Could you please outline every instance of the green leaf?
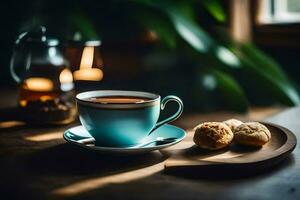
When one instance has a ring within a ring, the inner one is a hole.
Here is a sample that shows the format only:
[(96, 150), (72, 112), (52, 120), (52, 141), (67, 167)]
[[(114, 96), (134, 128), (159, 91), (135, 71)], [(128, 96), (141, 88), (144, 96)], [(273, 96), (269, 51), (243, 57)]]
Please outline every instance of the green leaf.
[(157, 35), (158, 39), (170, 48), (173, 49), (175, 48), (177, 43), (176, 38), (176, 32), (174, 32), (174, 29), (171, 24), (168, 18), (162, 16), (162, 13), (157, 13), (155, 12), (151, 9), (144, 9), (140, 8), (138, 12), (134, 14), (138, 14), (139, 18), (139, 20), (142, 25), (143, 26), (152, 31)]
[(234, 41), (221, 29), (218, 30), (220, 34), (223, 42), (232, 47), (229, 49), (236, 55), (241, 63), (241, 66), (250, 77), (249, 83), (255, 85), (261, 85), (258, 89), (266, 91), (265, 93), (274, 99), (286, 105), (300, 105), (299, 93), (293, 83), (289, 79), (286, 74), (278, 63), (269, 56), (267, 55), (252, 44), (248, 43), (238, 43)]
[(200, 2), (203, 4), (203, 5), (207, 10), (217, 21), (221, 22), (225, 22), (227, 19), (225, 12), (221, 5), (220, 0), (204, 0)]
[(92, 22), (89, 18), (82, 13), (81, 12), (77, 12), (70, 15), (70, 17), (68, 19), (73, 27), (79, 31), (85, 39), (89, 40), (98, 39), (99, 39), (98, 35), (93, 23)]
[[(287, 105), (296, 105), (300, 104), (300, 100), (298, 92), (277, 63), (253, 46), (247, 44), (235, 46), (231, 49), (227, 48), (225, 44), (220, 44), (209, 35), (206, 31), (202, 29), (190, 15), (185, 13), (179, 6), (178, 2), (174, 4), (169, 1), (158, 1), (140, 0), (146, 5), (157, 8), (166, 13), (169, 17), (177, 33), (198, 55), (200, 62), (208, 63), (217, 68), (233, 72), (239, 68), (238, 72), (242, 72), (240, 69), (244, 69), (254, 76), (252, 79), (255, 86), (257, 80), (259, 80), (260, 90), (268, 90), (268, 94), (274, 98)], [(220, 8), (217, 4), (217, 0), (209, 1), (206, 0), (204, 3), (210, 11), (216, 13)], [(233, 44), (230, 39), (224, 42), (226, 44)], [(221, 20), (223, 20), (223, 17), (215, 16)], [(220, 73), (217, 73), (217, 77), (221, 77)], [(224, 81), (230, 78), (225, 78), (221, 79)]]
[(263, 52), (257, 48), (252, 44), (248, 43), (244, 43), (246, 44), (240, 44), (237, 48), (237, 50), (241, 52), (243, 55), (247, 55), (247, 58), (251, 60), (256, 62), (257, 63), (253, 66), (256, 67), (258, 71), (259, 70), (265, 73), (269, 73), (270, 74), (278, 79), (287, 81), (287, 77), (284, 72), (280, 67), (272, 58), (268, 56)]
[(211, 69), (210, 72), (212, 74), (215, 79), (217, 83), (217, 89), (220, 94), (229, 106), (233, 109), (238, 111), (243, 112), (247, 111), (248, 107), (248, 103), (247, 98), (243, 90), (240, 86), (239, 84), (233, 77), (226, 73), (219, 70), (213, 69)]
[(190, 45), (196, 50), (202, 53), (208, 52), (212, 47), (214, 45), (213, 41), (209, 35), (204, 31), (192, 20), (187, 17), (174, 7), (169, 7), (166, 11), (168, 14), (178, 34)]
[(239, 84), (233, 77), (226, 73), (222, 71), (214, 69), (210, 69), (208, 72), (203, 75), (202, 84), (206, 89), (207, 90), (214, 90), (216, 94), (214, 98), (217, 98), (217, 101), (222, 101), (218, 103), (221, 104), (226, 107), (228, 107), (233, 110), (235, 110), (241, 112), (246, 112), (248, 109), (248, 103), (247, 98), (243, 90), (240, 86)]
[(155, 8), (164, 13), (169, 17), (171, 22), (179, 35), (190, 45), (195, 49), (202, 53), (207, 52), (213, 45), (213, 41), (209, 35), (197, 25), (197, 23), (193, 20), (194, 14), (191, 10), (190, 6), (186, 2), (176, 1), (175, 2), (171, 1), (165, 1), (137, 0), (131, 0), (131, 1), (145, 5)]
[(194, 49), (198, 52), (205, 55), (210, 62), (221, 69), (222, 67), (237, 68), (246, 68), (254, 72), (260, 79), (262, 87), (270, 89), (270, 95), (287, 105), (296, 105), (300, 104), (300, 100), (298, 91), (293, 86), (286, 77), (284, 73), (271, 59), (255, 50), (243, 45), (240, 52), (238, 47), (231, 50), (221, 45), (217, 45), (217, 42), (215, 41), (192, 20), (189, 19), (180, 12), (175, 7), (171, 7), (166, 11), (169, 15), (179, 35)]
[[(290, 106), (299, 105), (300, 103), (299, 93), (293, 85), (287, 78), (285, 74), (276, 63), (258, 51), (246, 44), (240, 44), (240, 48), (233, 49), (245, 67), (246, 68), (255, 75), (254, 81), (259, 80), (260, 84), (264, 89), (268, 89), (267, 93), (268, 93), (280, 101), (280, 102)], [(252, 48), (252, 50), (249, 49)], [(255, 52), (255, 54), (252, 53)]]

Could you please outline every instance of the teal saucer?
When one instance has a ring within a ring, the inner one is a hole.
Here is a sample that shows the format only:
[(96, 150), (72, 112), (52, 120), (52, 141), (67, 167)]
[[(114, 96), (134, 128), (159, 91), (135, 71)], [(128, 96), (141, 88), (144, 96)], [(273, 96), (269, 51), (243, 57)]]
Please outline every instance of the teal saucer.
[[(79, 126), (73, 127), (65, 131), (63, 135), (64, 139), (71, 144), (74, 144), (87, 149), (103, 153), (122, 154), (135, 154), (144, 153), (169, 147), (176, 144), (185, 138), (186, 132), (182, 129), (172, 125), (165, 124), (154, 131), (148, 136), (144, 139), (143, 143), (135, 146), (127, 147), (105, 147), (94, 145), (93, 138), (83, 126)], [(155, 142), (158, 140), (168, 139), (169, 137), (173, 139), (168, 142)]]

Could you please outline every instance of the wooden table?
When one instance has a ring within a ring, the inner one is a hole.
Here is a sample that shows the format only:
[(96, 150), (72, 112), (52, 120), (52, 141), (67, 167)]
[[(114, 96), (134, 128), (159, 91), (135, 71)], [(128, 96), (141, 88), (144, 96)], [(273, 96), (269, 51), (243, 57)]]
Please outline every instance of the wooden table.
[[(300, 197), (300, 151), (298, 145), (293, 154), (280, 164), (272, 169), (265, 172), (249, 176), (219, 176), (222, 174), (213, 174), (209, 176), (186, 177), (181, 175), (167, 175), (164, 171), (164, 161), (170, 156), (157, 151), (144, 155), (126, 157), (106, 156), (81, 150), (66, 143), (61, 136), (63, 132), (68, 126), (42, 128), (30, 127), (24, 124), (15, 122), (0, 123), (0, 185), (1, 199), (58, 199), (62, 198), (87, 199), (206, 199), (296, 199)], [(278, 112), (277, 108), (264, 109), (251, 109), (247, 115), (238, 115), (234, 113), (222, 112), (207, 114), (185, 114), (175, 123), (179, 126), (188, 130), (201, 121), (222, 120), (232, 117), (243, 119), (252, 119), (259, 120)], [(295, 117), (300, 114), (300, 109), (293, 109), (268, 119), (289, 128), (296, 133), (299, 139), (300, 133), (300, 124)], [(6, 94), (0, 92), (1, 97)], [(4, 101), (0, 104), (5, 107)]]

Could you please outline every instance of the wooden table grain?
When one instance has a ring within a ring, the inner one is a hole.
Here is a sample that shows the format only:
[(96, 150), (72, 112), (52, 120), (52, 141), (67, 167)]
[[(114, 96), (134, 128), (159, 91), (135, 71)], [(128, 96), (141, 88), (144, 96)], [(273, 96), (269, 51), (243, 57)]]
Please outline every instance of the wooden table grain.
[[(63, 199), (67, 198), (76, 199), (300, 199), (300, 151), (298, 145), (292, 154), (283, 162), (270, 170), (257, 174), (235, 176), (233, 170), (232, 175), (224, 176), (218, 173), (205, 176), (185, 177), (184, 175), (168, 174), (164, 172), (164, 161), (171, 155), (157, 151), (145, 155), (129, 156), (106, 156), (85, 151), (66, 143), (62, 138), (62, 134), (65, 129), (74, 125), (55, 127), (33, 127), (17, 122), (0, 123), (0, 185), (1, 199)], [(225, 112), (220, 112), (208, 114), (191, 114), (185, 113), (175, 124), (187, 130), (191, 128), (202, 121), (221, 120), (233, 117), (245, 120), (251, 119), (260, 120), (267, 118), (266, 120), (277, 123), (288, 128), (294, 132), (299, 140), (300, 132), (300, 124), (298, 120), (300, 108), (296, 108), (271, 116), (282, 109), (274, 108), (259, 108), (251, 109), (247, 115)], [(2, 100), (1, 107), (6, 103)]]

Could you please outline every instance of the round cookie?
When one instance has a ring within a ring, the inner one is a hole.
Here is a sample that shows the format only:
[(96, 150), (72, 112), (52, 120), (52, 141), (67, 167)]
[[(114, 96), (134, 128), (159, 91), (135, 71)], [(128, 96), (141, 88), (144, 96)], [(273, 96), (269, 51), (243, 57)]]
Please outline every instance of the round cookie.
[(223, 148), (227, 146), (232, 142), (233, 138), (233, 133), (229, 127), (225, 124), (220, 122), (206, 122), (199, 125), (194, 128), (195, 131), (193, 139), (194, 143), (198, 146), (202, 148), (207, 149), (214, 150)]
[(256, 122), (246, 122), (248, 123), (244, 123), (237, 127), (234, 131), (234, 142), (238, 144), (253, 146), (261, 146), (268, 142), (271, 138), (271, 134), (267, 127), (260, 123)]
[(233, 132), (234, 130), (234, 129), (243, 123), (242, 121), (235, 119), (231, 118), (233, 119), (229, 119), (225, 121), (222, 122), (225, 123)]

